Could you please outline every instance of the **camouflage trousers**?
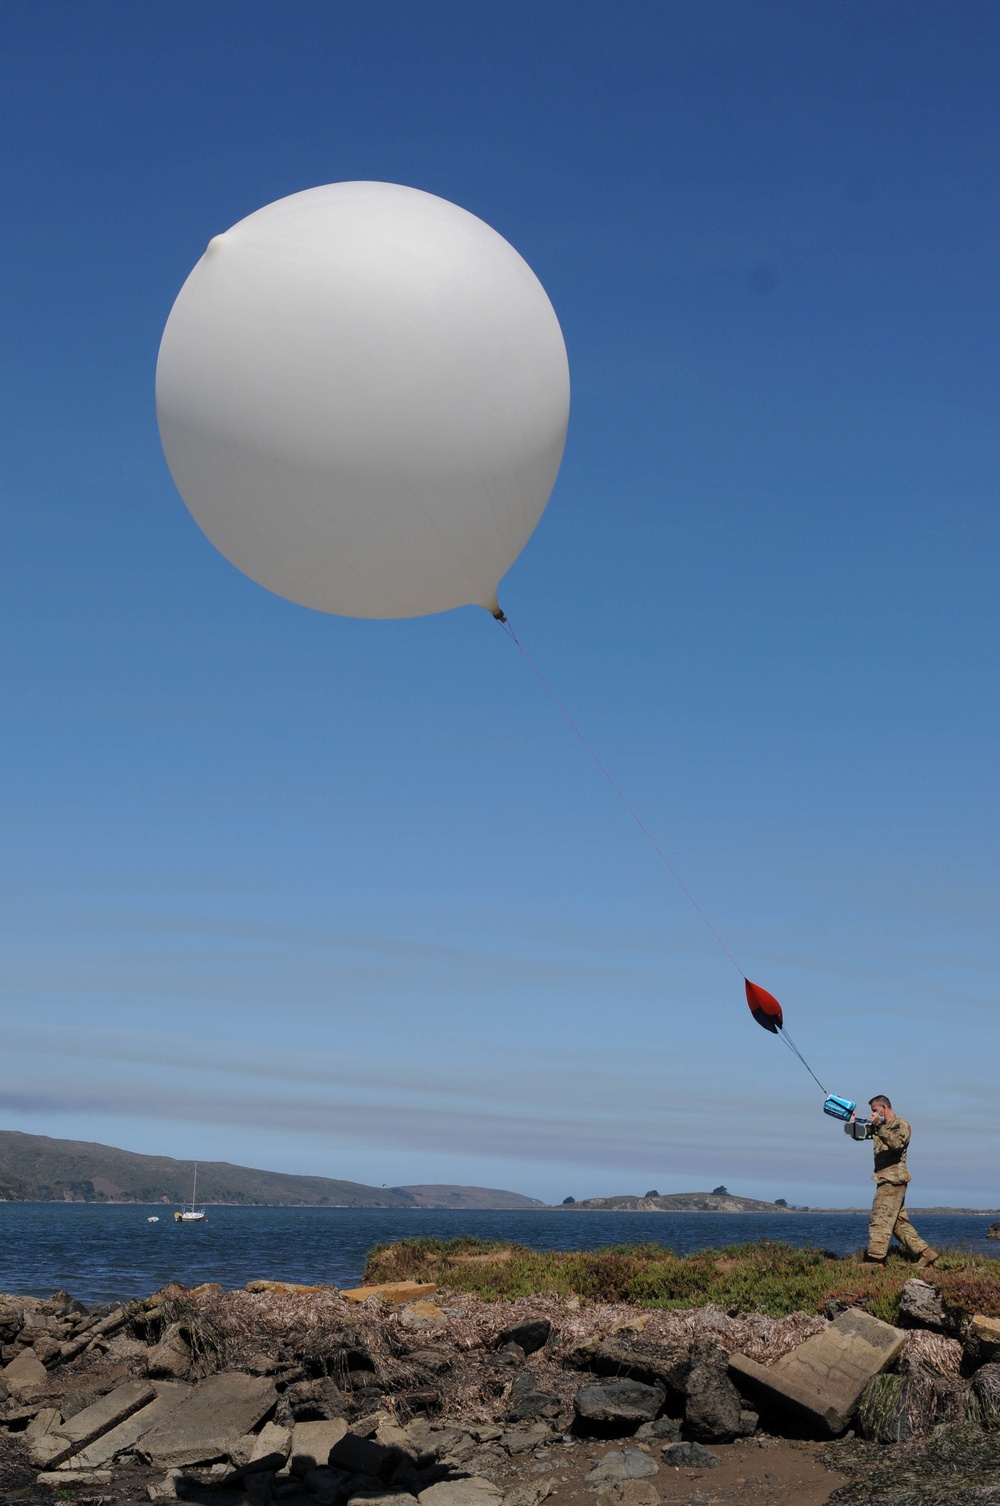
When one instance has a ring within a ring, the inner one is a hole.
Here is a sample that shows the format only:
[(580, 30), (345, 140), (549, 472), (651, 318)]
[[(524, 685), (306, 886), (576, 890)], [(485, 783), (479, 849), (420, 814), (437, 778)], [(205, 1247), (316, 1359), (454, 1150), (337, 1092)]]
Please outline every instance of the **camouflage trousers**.
[(915, 1258), (930, 1246), (916, 1232), (904, 1207), (906, 1184), (879, 1183), (876, 1188), (869, 1225), (868, 1255), (881, 1260), (886, 1256), (891, 1238), (895, 1235), (906, 1253)]

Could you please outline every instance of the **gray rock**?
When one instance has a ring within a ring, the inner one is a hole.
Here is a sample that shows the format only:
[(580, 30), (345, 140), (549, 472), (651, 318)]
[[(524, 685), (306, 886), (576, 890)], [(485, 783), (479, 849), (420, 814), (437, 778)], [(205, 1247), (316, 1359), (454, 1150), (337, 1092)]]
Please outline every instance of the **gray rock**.
[(551, 1439), (551, 1430), (546, 1426), (540, 1424), (529, 1428), (512, 1430), (503, 1434), (501, 1440), (502, 1446), (508, 1454), (514, 1455), (526, 1453)]
[(529, 1391), (518, 1399), (508, 1415), (511, 1422), (525, 1422), (543, 1418), (553, 1418), (559, 1415), (564, 1407), (560, 1398), (554, 1394), (541, 1391)]
[(901, 1327), (923, 1328), (942, 1333), (951, 1332), (953, 1327), (940, 1294), (935, 1286), (920, 1279), (911, 1279), (904, 1284), (899, 1301), (899, 1323)]
[(20, 1398), (30, 1387), (45, 1381), (47, 1376), (45, 1367), (30, 1348), (26, 1348), (6, 1365), (2, 1372), (2, 1380), (9, 1394)]
[(391, 1450), (371, 1440), (358, 1437), (350, 1432), (346, 1432), (330, 1449), (328, 1460), (322, 1461), (350, 1473), (380, 1478), (395, 1465), (397, 1457)]
[(606, 1454), (592, 1471), (584, 1477), (591, 1483), (611, 1483), (648, 1477), (657, 1473), (657, 1465), (649, 1455), (639, 1449), (627, 1448)]
[(741, 1399), (728, 1374), (728, 1355), (716, 1341), (705, 1337), (696, 1339), (692, 1348), (685, 1406), (685, 1421), (688, 1432), (695, 1440), (703, 1443), (732, 1441), (740, 1432)]
[(690, 1364), (689, 1348), (677, 1345), (658, 1345), (636, 1338), (616, 1334), (599, 1342), (589, 1341), (568, 1352), (564, 1361), (567, 1368), (592, 1371), (596, 1374), (636, 1380), (649, 1385), (661, 1385), (676, 1397), (683, 1397)]
[(170, 1416), (141, 1440), (137, 1451), (146, 1462), (178, 1467), (229, 1458), (239, 1439), (263, 1421), (274, 1408), (277, 1396), (273, 1381), (266, 1377), (252, 1377), (239, 1372), (219, 1372), (200, 1381)]
[(722, 1462), (720, 1456), (696, 1442), (683, 1442), (669, 1445), (664, 1448), (662, 1456), (664, 1463), (671, 1467), (680, 1468), (715, 1468)]
[(637, 1441), (660, 1440), (672, 1442), (681, 1441), (681, 1423), (679, 1419), (663, 1416), (652, 1422), (643, 1423), (637, 1430), (634, 1436)]
[(531, 1354), (544, 1347), (549, 1338), (552, 1327), (550, 1320), (542, 1318), (527, 1320), (503, 1330), (499, 1336), (499, 1345), (504, 1346), (512, 1343), (518, 1345), (525, 1355)]
[(739, 1427), (739, 1437), (750, 1437), (755, 1433), (759, 1425), (759, 1413), (749, 1409), (741, 1409)]
[(663, 1408), (666, 1396), (663, 1388), (632, 1380), (620, 1380), (601, 1385), (582, 1387), (574, 1399), (574, 1410), (580, 1422), (591, 1427), (598, 1426), (632, 1433), (640, 1423), (653, 1420)]
[(421, 1492), (418, 1498), (420, 1506), (502, 1506), (502, 1493), (492, 1481), (476, 1477), (463, 1479), (442, 1481), (430, 1486)]
[(147, 1373), (152, 1377), (183, 1379), (187, 1377), (191, 1368), (193, 1355), (187, 1336), (186, 1331), (180, 1323), (176, 1322), (168, 1326), (158, 1344), (149, 1351), (147, 1359)]
[(543, 1501), (557, 1489), (559, 1483), (553, 1478), (546, 1478), (516, 1487), (505, 1495), (503, 1501), (503, 1506), (540, 1506)]

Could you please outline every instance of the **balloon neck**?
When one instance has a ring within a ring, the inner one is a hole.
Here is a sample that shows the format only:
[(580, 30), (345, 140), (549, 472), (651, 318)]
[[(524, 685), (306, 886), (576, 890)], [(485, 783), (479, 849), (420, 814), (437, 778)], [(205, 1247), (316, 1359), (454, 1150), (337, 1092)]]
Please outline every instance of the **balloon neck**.
[(505, 623), (507, 620), (505, 615), (499, 605), (496, 592), (490, 598), (480, 604), (486, 610), (490, 612), (494, 619), (501, 623)]

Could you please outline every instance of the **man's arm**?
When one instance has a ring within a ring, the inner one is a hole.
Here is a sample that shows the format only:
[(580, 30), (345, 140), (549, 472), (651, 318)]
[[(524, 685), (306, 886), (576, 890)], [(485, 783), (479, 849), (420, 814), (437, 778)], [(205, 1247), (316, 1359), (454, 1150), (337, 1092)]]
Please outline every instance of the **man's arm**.
[(909, 1126), (902, 1119), (896, 1118), (890, 1124), (880, 1123), (873, 1126), (873, 1138), (877, 1139), (885, 1148), (896, 1151), (906, 1149), (910, 1138)]

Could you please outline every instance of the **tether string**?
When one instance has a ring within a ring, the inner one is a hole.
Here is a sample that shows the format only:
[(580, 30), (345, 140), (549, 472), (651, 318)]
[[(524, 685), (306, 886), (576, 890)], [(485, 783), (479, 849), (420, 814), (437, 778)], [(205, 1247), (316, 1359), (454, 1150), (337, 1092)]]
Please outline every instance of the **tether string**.
[(746, 976), (731, 952), (674, 867), (613, 776), (522, 644), (507, 618), (497, 618), (504, 631), (530, 667), (553, 702), (584, 747), (656, 854), (670, 873), (690, 903), (740, 976), (746, 982)]
[(828, 1090), (819, 1080), (789, 1035), (783, 1025), (780, 1033), (782, 1038), (789, 1048), (802, 1064), (825, 1096), (829, 1096)]
[[(524, 647), (508, 619), (501, 615), (496, 618), (505, 633), (518, 650), (617, 796), (649, 844), (660, 859), (742, 979), (746, 982), (746, 976), (714, 926), (700, 906), (675, 868), (592, 745)], [(819, 1080), (783, 1026), (777, 1033), (786, 1045), (798, 1059), (823, 1093), (828, 1097), (828, 1091)]]

